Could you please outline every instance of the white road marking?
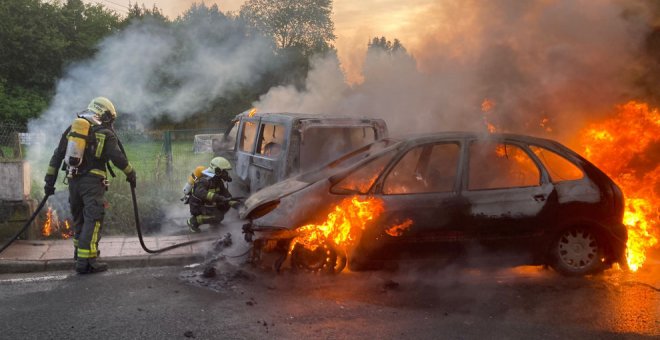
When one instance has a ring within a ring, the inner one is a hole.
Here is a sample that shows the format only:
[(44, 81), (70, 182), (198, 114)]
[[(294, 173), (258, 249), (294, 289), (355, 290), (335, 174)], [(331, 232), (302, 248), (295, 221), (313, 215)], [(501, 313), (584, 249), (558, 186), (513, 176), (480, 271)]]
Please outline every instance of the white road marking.
[(15, 283), (30, 283), (34, 282), (53, 281), (63, 280), (75, 274), (64, 274), (62, 275), (50, 275), (31, 277), (22, 278), (4, 279), (0, 279), (0, 284)]

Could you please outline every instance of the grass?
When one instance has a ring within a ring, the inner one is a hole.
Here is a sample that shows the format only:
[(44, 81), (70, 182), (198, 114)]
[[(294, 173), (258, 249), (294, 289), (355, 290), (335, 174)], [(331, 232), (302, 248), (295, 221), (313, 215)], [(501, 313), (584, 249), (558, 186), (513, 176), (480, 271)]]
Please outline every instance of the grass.
[[(137, 175), (137, 184), (136, 193), (141, 222), (145, 233), (158, 231), (168, 212), (174, 208), (188, 208), (181, 203), (182, 189), (189, 175), (197, 165), (208, 165), (213, 155), (209, 153), (201, 154), (196, 154), (192, 152), (193, 140), (180, 140), (172, 142), (171, 170), (168, 174), (168, 157), (163, 154), (163, 141), (148, 141), (133, 141), (123, 143), (129, 161), (136, 171)], [(105, 211), (103, 235), (135, 235), (135, 229), (134, 216), (130, 188), (122, 171), (113, 167), (116, 177), (109, 177), (110, 185), (105, 197), (109, 207)], [(43, 180), (39, 178), (33, 178), (32, 198), (41, 199), (42, 195)], [(57, 191), (68, 190), (62, 182), (64, 175), (61, 171), (58, 176)], [(46, 160), (35, 166), (46, 168), (50, 154)]]
[[(177, 141), (172, 143), (172, 160), (171, 173), (167, 171), (167, 156), (163, 154), (162, 142), (132, 142), (124, 145), (128, 159), (137, 172), (137, 183), (136, 194), (142, 223), (147, 231), (158, 231), (167, 213), (172, 207), (183, 206), (181, 202), (182, 190), (188, 176), (196, 166), (209, 164), (212, 154), (196, 154), (192, 152), (192, 141)], [(134, 221), (130, 188), (124, 180), (124, 174), (119, 174), (112, 181), (106, 197), (111, 206), (106, 212), (106, 224), (112, 233), (128, 233), (134, 231)]]

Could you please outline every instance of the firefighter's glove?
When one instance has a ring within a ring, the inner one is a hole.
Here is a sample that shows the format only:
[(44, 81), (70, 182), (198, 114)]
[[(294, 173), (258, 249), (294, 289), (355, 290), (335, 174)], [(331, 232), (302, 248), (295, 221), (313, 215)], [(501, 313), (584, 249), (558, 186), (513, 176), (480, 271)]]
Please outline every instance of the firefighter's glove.
[(56, 177), (53, 175), (46, 175), (44, 180), (45, 182), (44, 191), (45, 195), (49, 196), (54, 194), (55, 192), (55, 185)]
[(126, 181), (130, 183), (131, 187), (134, 188), (136, 187), (136, 171), (134, 170), (132, 171), (126, 175)]
[(243, 203), (237, 200), (229, 200), (229, 205), (231, 208), (238, 209), (241, 205)]

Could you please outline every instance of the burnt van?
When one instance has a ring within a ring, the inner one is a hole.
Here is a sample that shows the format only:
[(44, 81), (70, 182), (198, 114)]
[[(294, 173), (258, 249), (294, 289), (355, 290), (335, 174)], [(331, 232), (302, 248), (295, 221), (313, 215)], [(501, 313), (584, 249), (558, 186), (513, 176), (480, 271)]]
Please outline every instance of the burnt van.
[(387, 127), (385, 121), (381, 119), (348, 117), (325, 115), (294, 113), (277, 113), (257, 112), (253, 109), (239, 114), (233, 119), (230, 126), (226, 132), (212, 141), (212, 149), (215, 154), (227, 158), (233, 165), (233, 187), (246, 193), (251, 193), (299, 173), (313, 170), (333, 160), (339, 156), (387, 136)]

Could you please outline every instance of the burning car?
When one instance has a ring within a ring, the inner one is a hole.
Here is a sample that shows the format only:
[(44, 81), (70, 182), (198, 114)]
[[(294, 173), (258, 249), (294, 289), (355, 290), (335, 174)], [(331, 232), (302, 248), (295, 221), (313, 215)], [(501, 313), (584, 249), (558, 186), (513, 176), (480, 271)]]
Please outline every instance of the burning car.
[(247, 239), (254, 242), (251, 261), (260, 261), (263, 252), (280, 253), (274, 265), (278, 270), (288, 260), (292, 268), (331, 272), (341, 271), (347, 263), (352, 270), (415, 253), (452, 251), (476, 246), (487, 251), (517, 253), (525, 264), (546, 264), (565, 275), (584, 275), (597, 273), (618, 262), (624, 267), (627, 231), (623, 223), (624, 203), (622, 191), (611, 179), (587, 160), (556, 141), (514, 134), (483, 134), (460, 132), (447, 132), (401, 139), (383, 139), (349, 153), (317, 170), (294, 177), (257, 192), (249, 198), (240, 214), (249, 221), (244, 227)]

